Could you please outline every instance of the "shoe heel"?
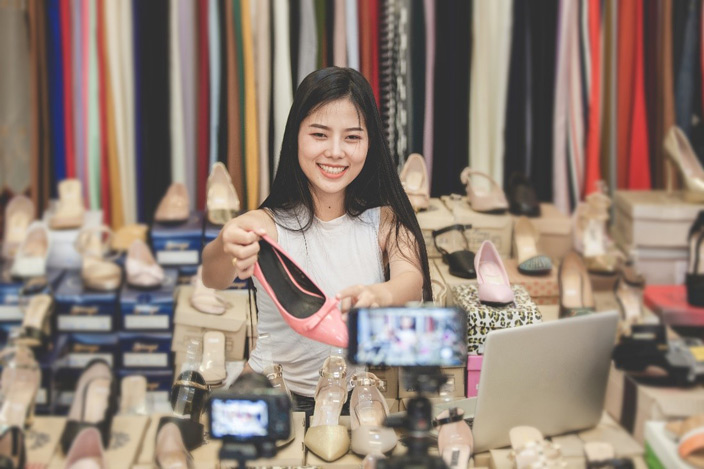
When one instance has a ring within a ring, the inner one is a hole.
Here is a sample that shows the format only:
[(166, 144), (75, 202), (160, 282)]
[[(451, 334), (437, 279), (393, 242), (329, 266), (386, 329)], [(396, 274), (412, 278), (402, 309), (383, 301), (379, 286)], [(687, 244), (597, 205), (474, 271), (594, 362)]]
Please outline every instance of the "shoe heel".
[(670, 158), (665, 158), (665, 182), (667, 195), (671, 197), (673, 196), (674, 189), (674, 185), (673, 180), (674, 174), (673, 164), (674, 164)]

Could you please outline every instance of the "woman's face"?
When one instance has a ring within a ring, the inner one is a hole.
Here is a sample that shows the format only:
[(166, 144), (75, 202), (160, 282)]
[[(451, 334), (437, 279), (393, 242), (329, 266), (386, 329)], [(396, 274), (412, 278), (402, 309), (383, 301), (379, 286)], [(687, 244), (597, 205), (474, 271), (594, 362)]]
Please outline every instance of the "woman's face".
[(324, 199), (328, 201), (335, 196), (344, 197), (345, 188), (360, 174), (366, 160), (369, 144), (367, 129), (363, 118), (351, 100), (345, 98), (325, 104), (307, 116), (300, 125), (298, 137), (298, 157), (299, 163), (310, 184), (314, 196), (320, 201)]

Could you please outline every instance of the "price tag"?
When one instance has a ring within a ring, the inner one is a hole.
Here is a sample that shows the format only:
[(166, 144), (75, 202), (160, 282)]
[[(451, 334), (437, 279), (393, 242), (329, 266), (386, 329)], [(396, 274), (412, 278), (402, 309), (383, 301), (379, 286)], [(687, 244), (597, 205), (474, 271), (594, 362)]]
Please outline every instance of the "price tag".
[(124, 320), (125, 328), (138, 330), (145, 329), (158, 329), (162, 330), (169, 329), (169, 315), (142, 316), (138, 315), (125, 315)]
[(141, 353), (127, 352), (123, 354), (123, 367), (168, 367), (168, 354), (164, 353)]

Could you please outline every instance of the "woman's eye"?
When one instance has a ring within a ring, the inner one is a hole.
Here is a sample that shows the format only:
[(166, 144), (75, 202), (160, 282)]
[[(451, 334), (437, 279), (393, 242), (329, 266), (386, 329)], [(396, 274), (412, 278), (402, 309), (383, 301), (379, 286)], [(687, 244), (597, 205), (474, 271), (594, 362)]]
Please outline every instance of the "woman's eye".
[(317, 138), (324, 138), (325, 136), (325, 134), (321, 133), (313, 133), (312, 135)]
[(359, 135), (350, 135), (349, 134), (348, 139), (357, 140), (361, 140), (361, 136)]

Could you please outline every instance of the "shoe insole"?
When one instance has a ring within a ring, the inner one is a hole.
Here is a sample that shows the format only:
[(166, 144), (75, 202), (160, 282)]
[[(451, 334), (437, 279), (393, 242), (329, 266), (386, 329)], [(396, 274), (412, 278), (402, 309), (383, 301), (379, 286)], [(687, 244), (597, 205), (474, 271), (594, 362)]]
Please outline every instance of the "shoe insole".
[(339, 386), (332, 385), (320, 389), (316, 396), (314, 411), (310, 427), (325, 425), (332, 426), (339, 424), (339, 418), (347, 392)]
[(0, 411), (0, 422), (8, 426), (16, 426), (20, 428), (24, 428), (29, 409), (33, 403), (39, 383), (40, 378), (38, 369), (33, 370), (25, 368), (20, 368), (11, 373), (12, 381), (9, 386)]
[(5, 242), (8, 243), (18, 243), (22, 241), (26, 233), (27, 228), (31, 222), (31, 218), (24, 213), (13, 213), (8, 219), (6, 223)]
[(207, 206), (208, 210), (229, 210), (236, 211), (237, 209), (236, 195), (232, 194), (231, 190), (223, 185), (219, 184), (217, 185), (213, 185), (208, 192)]
[(631, 288), (622, 281), (620, 281), (617, 288), (616, 295), (624, 311), (624, 319), (631, 324), (639, 322), (641, 316), (642, 306), (640, 294), (635, 289)]
[(471, 453), (469, 446), (465, 445), (453, 445), (443, 449), (442, 457), (445, 463), (449, 468), (466, 469), (468, 464)]
[(562, 305), (566, 308), (580, 308), (586, 306), (583, 298), (582, 285), (582, 279), (578, 272), (574, 270), (568, 270), (562, 272)]
[(422, 173), (416, 172), (409, 172), (406, 176), (406, 189), (413, 191), (417, 191), (422, 189), (423, 177)]
[(200, 369), (206, 382), (221, 382), (226, 378), (225, 361), (225, 339), (222, 333), (215, 331), (209, 331), (204, 334), (203, 339), (203, 354)]
[(482, 279), (485, 284), (499, 285), (503, 285), (506, 283), (502, 274), (502, 270), (495, 262), (491, 261), (485, 261), (480, 264), (479, 269), (479, 273)]
[(52, 299), (47, 295), (41, 295), (33, 298), (30, 302), (23, 319), (23, 327), (28, 328), (34, 328), (42, 331), (44, 325), (45, 319), (48, 313)]
[(527, 233), (515, 233), (515, 241), (517, 252), (518, 263), (520, 264), (527, 260), (539, 255), (537, 249), (534, 237)]
[(363, 401), (358, 403), (355, 409), (355, 413), (358, 419), (360, 426), (383, 426), (383, 422), (386, 416), (384, 409), (381, 403), (377, 401)]
[(84, 398), (85, 400), (83, 407), (83, 416), (82, 421), (90, 423), (97, 423), (104, 420), (106, 411), (108, 407), (112, 380), (109, 378), (95, 378), (87, 384)]
[(124, 377), (121, 382), (120, 413), (130, 415), (140, 414), (147, 415), (147, 382), (144, 376), (135, 376)]
[(584, 257), (595, 257), (606, 253), (604, 234), (604, 227), (603, 223), (595, 219), (588, 219), (583, 235)]

